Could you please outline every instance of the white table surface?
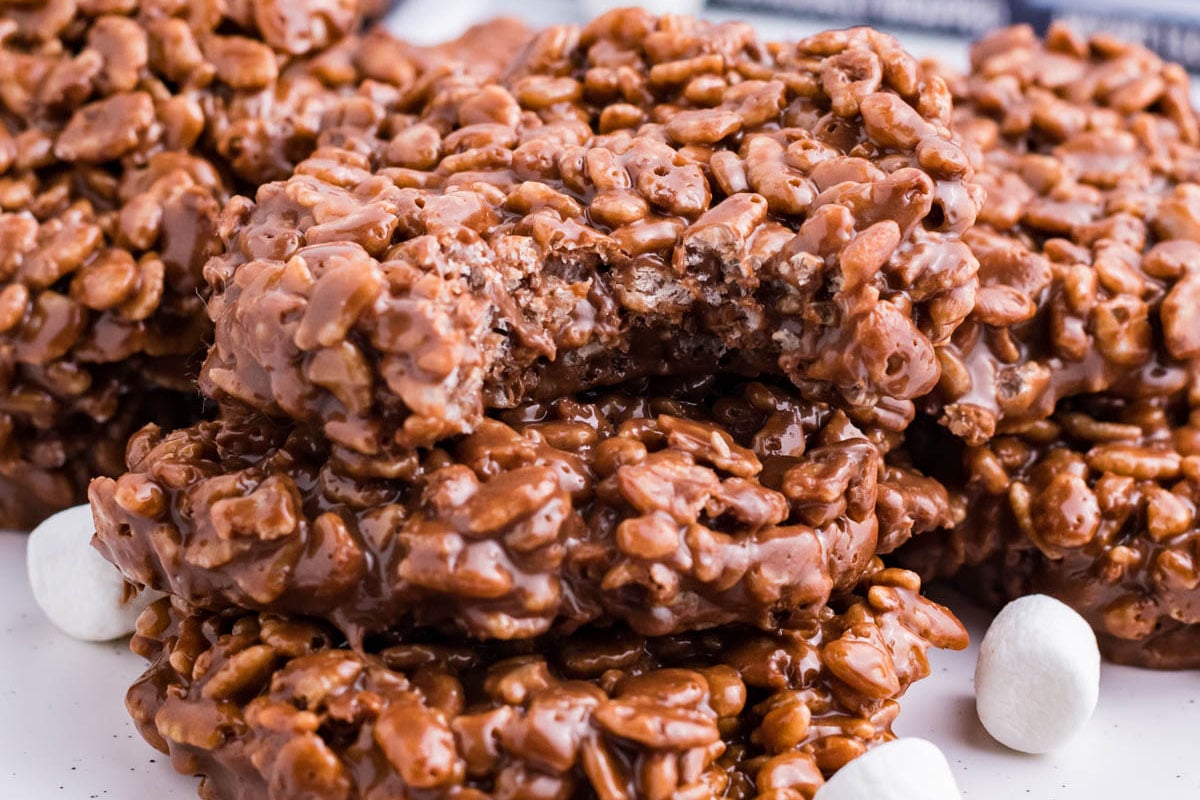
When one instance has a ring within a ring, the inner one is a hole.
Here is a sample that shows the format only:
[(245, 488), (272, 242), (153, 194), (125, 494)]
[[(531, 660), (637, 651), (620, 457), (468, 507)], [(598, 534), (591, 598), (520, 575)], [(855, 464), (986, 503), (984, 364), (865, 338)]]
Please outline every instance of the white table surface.
[[(123, 709), (124, 691), (143, 668), (142, 660), (127, 651), (125, 643), (85, 644), (63, 636), (44, 619), (34, 604), (24, 573), (24, 535), (0, 532), (0, 798), (7, 800), (174, 800), (195, 797), (195, 780), (172, 773), (166, 758), (142, 742)], [(991, 741), (974, 714), (972, 680), (976, 649), (958, 653), (933, 653), (934, 675), (916, 685), (903, 701), (897, 732), (931, 739), (945, 751), (966, 800), (1100, 800), (1122, 798), (1181, 800), (1200, 798), (1200, 768), (1196, 749), (1200, 724), (1200, 672), (1158, 673), (1104, 665), (1099, 709), (1087, 730), (1065, 750), (1048, 756), (1028, 756), (1009, 751)], [(962, 602), (953, 602), (977, 642), (986, 624), (986, 616)]]

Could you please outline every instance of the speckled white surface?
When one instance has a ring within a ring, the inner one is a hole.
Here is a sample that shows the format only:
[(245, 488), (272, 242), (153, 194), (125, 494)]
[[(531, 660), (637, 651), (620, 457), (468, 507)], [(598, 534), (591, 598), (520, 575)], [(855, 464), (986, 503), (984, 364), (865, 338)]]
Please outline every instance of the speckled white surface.
[[(24, 574), (24, 535), (0, 533), (0, 797), (4, 800), (172, 800), (195, 797), (195, 781), (172, 773), (166, 758), (142, 742), (123, 709), (124, 691), (143, 666), (139, 658), (127, 652), (125, 644), (89, 644), (70, 639), (53, 627), (36, 608)], [(929, 739), (944, 749), (965, 800), (1100, 800), (1132, 797), (1159, 800), (1194, 800), (1200, 797), (1200, 765), (1196, 744), (1200, 723), (1200, 673), (1158, 673), (1104, 665), (1100, 702), (1091, 724), (1063, 751), (1047, 756), (1024, 756), (993, 743), (975, 715), (972, 682), (976, 648), (960, 653), (933, 653), (933, 676), (917, 684), (905, 699), (896, 730), (903, 735)], [(986, 628), (987, 615), (950, 597), (977, 642)]]
[(25, 534), (0, 533), (0, 800), (171, 800), (196, 797), (195, 780), (174, 774), (166, 757), (145, 744), (127, 715), (123, 702), (126, 689), (142, 670), (144, 662), (128, 650), (127, 640), (109, 643), (89, 643), (72, 639), (55, 628), (36, 606), (25, 572)]
[(973, 639), (970, 649), (958, 653), (933, 653), (933, 674), (913, 687), (902, 702), (902, 712), (895, 727), (898, 734), (929, 739), (942, 747), (954, 769), (964, 800), (1110, 800), (1133, 798), (1140, 800), (1197, 800), (1200, 796), (1200, 765), (1195, 744), (1200, 725), (1200, 672), (1159, 672), (1102, 664), (1099, 705), (1087, 727), (1062, 750), (1042, 756), (1017, 753), (996, 743), (985, 731), (975, 711), (973, 676), (978, 647), (991, 616), (956, 596), (935, 591), (935, 597), (951, 606), (965, 623)]

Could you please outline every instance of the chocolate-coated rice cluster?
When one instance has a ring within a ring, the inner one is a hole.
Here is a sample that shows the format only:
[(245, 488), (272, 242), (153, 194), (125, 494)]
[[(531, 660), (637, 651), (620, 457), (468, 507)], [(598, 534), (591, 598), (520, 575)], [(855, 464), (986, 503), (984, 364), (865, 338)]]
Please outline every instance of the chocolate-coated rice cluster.
[[(963, 236), (980, 261), (980, 288), (975, 311), (943, 351), (942, 382), (924, 405), (967, 444), (961, 472), (936, 470), (962, 510), (952, 531), (918, 540), (900, 558), (927, 576), (957, 574), (961, 584), (996, 605), (1021, 594), (1044, 592), (1060, 597), (1089, 618), (1109, 658), (1156, 668), (1200, 666), (1200, 576), (1195, 565), (1196, 470), (1195, 459), (1196, 359), (1200, 354), (1200, 139), (1185, 72), (1141, 48), (1098, 35), (1086, 41), (1055, 25), (1042, 41), (1020, 26), (991, 34), (974, 46), (970, 75), (949, 81), (959, 99), (954, 127), (967, 140), (988, 197), (975, 227)], [(953, 453), (955, 446), (943, 440), (911, 449)]]
[[(70, 484), (51, 496), (39, 494), (36, 499), (53, 507), (79, 502), (90, 473), (75, 471), (70, 453), (87, 451), (91, 446), (121, 449), (128, 435), (155, 416), (139, 415), (140, 394), (156, 390), (177, 392), (174, 403), (180, 410), (197, 405), (191, 398), (189, 373), (194, 374), (209, 326), (200, 294), (202, 265), (217, 250), (216, 221), (223, 189), (222, 177), (208, 161), (182, 152), (153, 152), (142, 162), (112, 170), (63, 164), (47, 153), (47, 166), (27, 168), (23, 160), (29, 153), (14, 146), (12, 161), (0, 165), (0, 454), (0, 495), (19, 495), (18, 484), (28, 480)], [(0, 527), (23, 527), (37, 518), (0, 515)], [(120, 462), (92, 462), (107, 475)], [(33, 137), (17, 137), (18, 144), (29, 144)], [(37, 138), (47, 137), (41, 129), (31, 129)]]
[(900, 427), (912, 416), (912, 399), (932, 389), (939, 375), (935, 346), (945, 342), (974, 305), (976, 261), (958, 237), (973, 221), (978, 203), (967, 158), (949, 135), (950, 95), (941, 79), (927, 74), (889, 37), (864, 29), (825, 34), (767, 52), (743, 26), (703, 23), (624, 10), (582, 28), (553, 28), (534, 39), (501, 81), (435, 80), (413, 108), (411, 124), (374, 148), (321, 148), (286, 181), (261, 187), (255, 202), (235, 201), (223, 219), (224, 254), (207, 265), (216, 333), (200, 383), (206, 395), (320, 427), (344, 461), (357, 456), (364, 474), (395, 475), (410, 450), (476, 428), (486, 410), (653, 374), (728, 371), (783, 373), (809, 394), (860, 409), (876, 408)]
[[(0, 499), (0, 527), (27, 527), (51, 510), (80, 501), (89, 476), (112, 473), (114, 459), (90, 458), (85, 470), (75, 457), (94, 449), (119, 450), (132, 431), (159, 416), (141, 414), (143, 392), (177, 391), (175, 419), (194, 406), (194, 379), (212, 328), (205, 309), (204, 263), (219, 251), (218, 212), (234, 190), (252, 191), (262, 181), (285, 176), (322, 141), (344, 142), (352, 131), (375, 131), (387, 122), (387, 110), (423, 70), (442, 66), (449, 60), (436, 50), (418, 52), (379, 32), (358, 36), (360, 16), (355, 2), (297, 3), (67, 2), (6, 3), (0, 10)], [(45, 486), (20, 514), (7, 509), (27, 488)]]
[(120, 397), (115, 413), (98, 422), (86, 414), (76, 414), (47, 431), (12, 423), (11, 418), (0, 418), (0, 527), (21, 530), (30, 529), (53, 512), (85, 502), (87, 485), (97, 475), (117, 475), (125, 470), (125, 444), (134, 433), (149, 422), (170, 429), (189, 424), (202, 414), (200, 400), (176, 391), (158, 389)]
[(876, 559), (858, 591), (838, 597), (805, 632), (769, 634), (729, 627), (705, 634), (646, 639), (612, 630), (587, 632), (530, 646), (471, 647), (383, 639), (360, 651), (340, 646), (337, 634), (313, 622), (239, 612), (214, 615), (193, 611), (178, 601), (161, 600), (143, 614), (132, 647), (153, 663), (128, 693), (127, 705), (146, 739), (170, 756), (178, 771), (204, 776), (200, 794), (210, 798), (290, 800), (299, 797), (345, 800), (369, 797), (491, 798), (595, 796), (604, 800), (639, 797), (810, 799), (829, 774), (876, 743), (891, 739), (898, 698), (912, 682), (929, 674), (928, 647), (965, 647), (966, 633), (950, 613), (920, 596), (915, 574), (882, 566)]
[(1024, 26), (989, 34), (972, 47), (970, 74), (958, 81), (955, 126), (977, 161), (977, 179), (988, 194), (977, 225), (963, 236), (980, 261), (978, 298), (970, 319), (956, 333), (951, 345), (941, 350), (941, 381), (929, 405), (956, 434), (975, 444), (1050, 415), (1060, 398), (1105, 392), (1133, 398), (1177, 393), (1187, 381), (1186, 363), (1200, 355), (1200, 271), (1200, 124), (1191, 105), (1187, 73), (1143, 48), (1100, 35), (1085, 40), (1056, 25), (1042, 41)]
[(404, 479), (363, 479), (342, 471), (323, 440), (306, 429), (273, 426), (260, 418), (226, 419), (163, 435), (152, 427), (135, 436), (129, 447), (129, 472), (116, 479), (97, 479), (90, 490), (97, 521), (97, 545), (129, 578), (212, 608), (235, 606), (326, 618), (358, 644), (370, 633), (445, 624), (481, 638), (523, 638), (602, 619), (620, 620), (647, 635), (664, 635), (737, 622), (767, 628), (805, 626), (836, 590), (850, 589), (877, 552), (888, 552), (915, 534), (953, 522), (945, 490), (908, 468), (884, 463), (883, 446), (869, 439), (843, 414), (757, 383), (723, 395), (714, 407), (668, 398), (657, 400), (616, 395), (589, 401), (563, 400), (513, 411), (509, 424), (486, 418), (473, 434), (414, 458)]
[(903, 561), (931, 579), (939, 575), (958, 575), (962, 584), (994, 605), (1036, 591), (1060, 598), (1082, 613), (1096, 630), (1104, 653), (1114, 660), (1159, 668), (1200, 668), (1200, 412), (1159, 400), (1126, 401), (1113, 398), (1083, 398), (1063, 404), (1055, 415), (1018, 435), (1000, 436), (966, 451), (965, 520), (949, 532), (926, 535), (904, 551)]

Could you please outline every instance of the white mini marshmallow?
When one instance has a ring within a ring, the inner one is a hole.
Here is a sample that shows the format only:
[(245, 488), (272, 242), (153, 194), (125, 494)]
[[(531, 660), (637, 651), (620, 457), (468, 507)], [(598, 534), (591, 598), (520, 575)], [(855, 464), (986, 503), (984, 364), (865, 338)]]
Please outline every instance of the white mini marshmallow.
[(69, 636), (86, 641), (105, 641), (125, 636), (133, 631), (137, 617), (160, 593), (144, 590), (128, 602), (123, 602), (124, 580), (118, 569), (103, 558), (89, 543), (95, 530), (90, 505), (80, 505), (55, 514), (34, 529), (27, 541), (27, 571), (35, 600), (52, 623)]
[(1013, 749), (1029, 753), (1046, 753), (1063, 745), (1086, 725), (1096, 706), (1099, 689), (1100, 657), (1094, 631), (1078, 613), (1058, 600), (1045, 595), (1030, 595), (1008, 603), (994, 619), (982, 642), (975, 673), (976, 708), (982, 724), (997, 741)]
[(946, 758), (937, 746), (926, 740), (914, 737), (897, 739), (873, 748), (844, 766), (816, 793), (815, 800), (960, 800), (961, 796)]

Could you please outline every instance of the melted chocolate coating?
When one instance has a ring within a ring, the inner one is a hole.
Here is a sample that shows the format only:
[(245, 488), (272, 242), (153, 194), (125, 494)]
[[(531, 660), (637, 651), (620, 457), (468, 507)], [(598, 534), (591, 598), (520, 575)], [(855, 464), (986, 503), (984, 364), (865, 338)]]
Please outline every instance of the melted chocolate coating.
[(969, 479), (961, 490), (966, 517), (950, 531), (925, 535), (900, 553), (900, 561), (930, 578), (953, 574), (961, 584), (990, 604), (997, 605), (1024, 594), (1039, 592), (1057, 597), (1078, 610), (1095, 628), (1105, 656), (1117, 661), (1155, 668), (1174, 669), (1200, 667), (1200, 569), (1198, 565), (1200, 482), (1200, 418), (1181, 399), (1134, 401), (1090, 397), (1064, 404), (1055, 416), (1018, 436), (998, 436), (985, 445), (965, 449), (964, 464)]
[(263, 181), (286, 176), (323, 141), (342, 142), (356, 130), (386, 131), (389, 106), (426, 71), (447, 71), (469, 46), (476, 70), (496, 72), (528, 34), (519, 25), (504, 24), (486, 41), (477, 30), (443, 48), (413, 49), (377, 31), (361, 37), (357, 2), (197, 4), (148, 2), (96, 4), (36, 0), (0, 8), (0, 527), (24, 528), (82, 497), (91, 476), (119, 471), (124, 443), (132, 431), (150, 421), (190, 424), (197, 416), (151, 414), (141, 395), (176, 393), (169, 403), (180, 410), (197, 406), (194, 381), (211, 333), (201, 268), (220, 248), (217, 226), (220, 208), (236, 190), (252, 191)]
[(200, 794), (211, 800), (396, 797), (465, 798), (667, 797), (730, 798), (781, 796), (810, 800), (827, 775), (874, 744), (889, 740), (900, 697), (911, 683), (929, 674), (928, 647), (965, 647), (966, 634), (951, 613), (921, 597), (914, 574), (884, 569), (876, 560), (856, 594), (839, 596), (805, 632), (766, 634), (736, 628), (649, 640), (617, 631), (581, 632), (567, 638), (465, 649), (433, 640), (378, 641), (364, 652), (338, 647), (336, 634), (312, 622), (238, 612), (212, 616), (163, 599), (143, 614), (132, 648), (153, 663), (128, 693), (127, 705), (147, 741), (170, 755), (176, 770), (204, 776)]
[(763, 47), (746, 25), (707, 23), (628, 10), (607, 15), (584, 27), (551, 28), (534, 39), (498, 82), (452, 75), (423, 84), (408, 97), (409, 124), (386, 141), (355, 139), (345, 147), (320, 149), (286, 181), (262, 186), (254, 203), (238, 200), (223, 219), (224, 254), (207, 265), (216, 335), (200, 383), (208, 396), (319, 427), (338, 452), (358, 455), (364, 474), (395, 475), (410, 450), (475, 429), (486, 410), (651, 375), (726, 372), (785, 374), (808, 394), (904, 419), (939, 377), (936, 351), (973, 307), (977, 263), (959, 236), (974, 220), (978, 202), (969, 163), (948, 132), (950, 96), (940, 78), (927, 75), (890, 37), (865, 29), (825, 33), (794, 45)]
[(997, 433), (1014, 432), (1053, 413), (1060, 399), (1104, 392), (1130, 398), (1172, 395), (1187, 384), (1187, 364), (1200, 354), (1195, 316), (1200, 305), (1200, 279), (1192, 265), (1200, 258), (1200, 126), (1190, 101), (1188, 77), (1178, 65), (1166, 63), (1146, 49), (1101, 35), (1084, 40), (1062, 26), (1053, 26), (1043, 42), (1024, 26), (989, 33), (973, 47), (970, 74), (949, 80), (956, 93), (955, 130), (964, 140), (987, 196), (976, 226), (962, 237), (980, 260), (979, 293), (973, 314), (939, 353), (943, 368), (938, 388), (924, 405), (956, 434), (977, 445)]
[(244, 607), (327, 618), (357, 643), (373, 632), (420, 625), (450, 624), (480, 638), (523, 638), (600, 619), (622, 620), (644, 634), (661, 635), (738, 622), (765, 627), (803, 627), (836, 590), (850, 589), (877, 551), (890, 551), (913, 535), (951, 522), (947, 496), (939, 484), (883, 458), (887, 439), (872, 441), (843, 414), (757, 383), (709, 404), (619, 395), (530, 406), (481, 423), (476, 432), (412, 460), (406, 479), (366, 480), (349, 476), (312, 431), (272, 425), (259, 418), (226, 419), (165, 435), (150, 428), (130, 442), (130, 473), (93, 482), (90, 495), (97, 515), (97, 546), (132, 579), (209, 607)]

